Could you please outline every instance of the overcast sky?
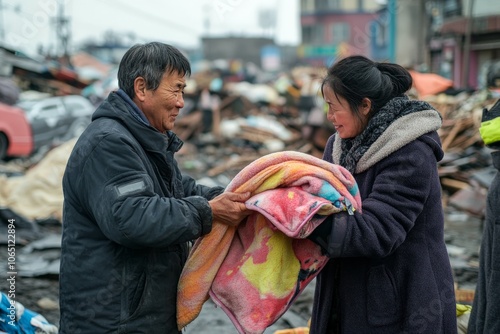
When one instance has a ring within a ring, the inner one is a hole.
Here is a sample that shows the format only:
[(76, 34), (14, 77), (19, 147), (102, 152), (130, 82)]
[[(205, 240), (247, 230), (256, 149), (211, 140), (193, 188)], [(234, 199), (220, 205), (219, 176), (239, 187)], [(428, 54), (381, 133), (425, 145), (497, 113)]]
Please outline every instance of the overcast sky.
[[(299, 0), (142, 0), (138, 1), (116, 0), (0, 0), (2, 8), (0, 19), (3, 29), (4, 43), (29, 53), (36, 51), (40, 44), (45, 48), (54, 48), (56, 35), (54, 21), (58, 9), (57, 2), (62, 1), (65, 6), (65, 14), (70, 19), (71, 45), (75, 46), (90, 38), (101, 42), (104, 32), (111, 30), (125, 34), (132, 33), (143, 39), (168, 42), (180, 47), (193, 47), (199, 45), (199, 37), (204, 36), (238, 35), (251, 36), (274, 35), (277, 42), (281, 44), (294, 45), (300, 43), (299, 12)], [(259, 22), (259, 12), (267, 9), (274, 9), (276, 14), (274, 31), (270, 29), (264, 30)]]

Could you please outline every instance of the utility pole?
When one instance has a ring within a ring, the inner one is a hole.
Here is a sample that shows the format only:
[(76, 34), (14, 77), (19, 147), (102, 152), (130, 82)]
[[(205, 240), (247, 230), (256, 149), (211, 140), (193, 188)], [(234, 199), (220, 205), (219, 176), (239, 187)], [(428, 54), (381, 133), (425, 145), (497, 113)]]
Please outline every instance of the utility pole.
[(64, 15), (65, 8), (64, 7), (64, 1), (58, 0), (58, 14), (55, 20), (55, 25), (57, 46), (56, 49), (57, 56), (61, 56), (69, 65), (69, 50), (70, 30), (69, 25), (70, 19)]
[(462, 86), (465, 88), (469, 87), (469, 81), (470, 75), (469, 71), (470, 67), (470, 50), (471, 38), (473, 22), (473, 14), (474, 0), (468, 0), (469, 5), (467, 18), (466, 25), (466, 32), (464, 46), (464, 59), (463, 57), (464, 65), (463, 67), (464, 71), (462, 77)]

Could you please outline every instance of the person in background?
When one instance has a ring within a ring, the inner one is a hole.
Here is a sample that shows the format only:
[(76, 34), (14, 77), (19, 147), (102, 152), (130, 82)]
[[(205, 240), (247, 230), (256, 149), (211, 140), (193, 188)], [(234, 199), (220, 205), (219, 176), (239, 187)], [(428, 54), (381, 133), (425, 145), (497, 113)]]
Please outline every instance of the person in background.
[(214, 129), (218, 129), (220, 118), (219, 114), (220, 100), (219, 96), (210, 90), (210, 78), (205, 78), (199, 81), (199, 92), (198, 107), (201, 111), (202, 115), (202, 133), (212, 133)]
[(344, 212), (329, 216), (309, 237), (321, 247), (330, 260), (317, 277), (311, 324), (311, 334), (353, 333), (387, 334), (392, 333), (457, 333), (457, 327), (453, 275), (444, 239), (444, 218), (441, 199), (441, 187), (436, 163), (444, 156), (437, 131), (442, 123), (441, 115), (426, 102), (410, 99), (404, 94), (412, 87), (412, 79), (407, 70), (397, 64), (376, 62), (358, 55), (339, 60), (330, 67), (322, 84), (323, 97), (328, 107), (327, 119), (335, 126), (336, 133), (330, 137), (324, 150), (323, 159), (342, 166), (352, 173), (357, 182), (362, 200), (362, 211)]
[(468, 325), (468, 333), (474, 334), (479, 333), (500, 333), (500, 255), (500, 250), (498, 247), (500, 240), (500, 176), (498, 172), (500, 168), (500, 99), (489, 110), (485, 109), (483, 111), (480, 133), (485, 145), (491, 149), (492, 162), (497, 171), (488, 191), (486, 206), (484, 229), (480, 247), (478, 280), (475, 291), (474, 299)]
[(163, 43), (152, 42), (133, 46), (123, 56), (118, 69), (119, 90), (110, 94), (94, 113), (92, 122), (78, 140), (68, 161), (63, 180), (64, 202), (61, 264), (60, 271), (60, 333), (72, 334), (83, 333), (178, 333), (176, 319), (177, 284), (188, 253), (189, 242), (210, 232), (213, 219), (235, 227), (248, 213), (243, 202), (251, 195), (226, 192), (220, 187), (211, 188), (197, 184), (191, 177), (182, 174), (177, 165), (174, 155), (183, 144), (172, 131), (176, 117), (184, 104), (183, 95), (186, 79), (191, 71), (189, 62), (178, 49)]

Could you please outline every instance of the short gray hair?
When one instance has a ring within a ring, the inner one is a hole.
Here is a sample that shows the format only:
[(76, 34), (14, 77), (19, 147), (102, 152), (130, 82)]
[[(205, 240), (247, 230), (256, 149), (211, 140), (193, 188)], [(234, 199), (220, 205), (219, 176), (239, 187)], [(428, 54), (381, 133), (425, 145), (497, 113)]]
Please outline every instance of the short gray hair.
[(170, 45), (158, 42), (151, 42), (146, 44), (137, 44), (131, 47), (124, 55), (120, 62), (118, 72), (118, 80), (119, 88), (125, 91), (130, 98), (134, 98), (134, 82), (137, 77), (142, 77), (145, 81), (147, 89), (156, 90), (159, 86), (165, 72), (169, 74), (175, 71), (180, 75), (190, 76), (191, 72), (191, 68), (188, 60), (178, 49)]

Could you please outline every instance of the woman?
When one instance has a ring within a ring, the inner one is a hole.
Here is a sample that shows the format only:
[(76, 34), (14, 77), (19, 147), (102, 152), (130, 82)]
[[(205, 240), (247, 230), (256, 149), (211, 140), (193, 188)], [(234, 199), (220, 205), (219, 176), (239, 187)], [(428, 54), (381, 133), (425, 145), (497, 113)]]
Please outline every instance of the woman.
[(444, 221), (441, 200), (441, 189), (436, 163), (444, 156), (437, 131), (441, 125), (441, 115), (426, 102), (410, 100), (405, 94), (412, 86), (411, 74), (399, 65), (387, 63), (377, 63), (361, 56), (352, 56), (339, 61), (330, 68), (322, 86), (323, 97), (328, 106), (328, 118), (337, 131), (328, 141), (322, 159), (344, 166), (353, 174), (358, 184), (362, 200), (362, 212), (334, 214), (309, 237), (321, 246), (331, 259), (318, 276), (311, 325), (311, 334), (360, 333), (457, 333), (456, 308), (452, 272), (444, 240)]

